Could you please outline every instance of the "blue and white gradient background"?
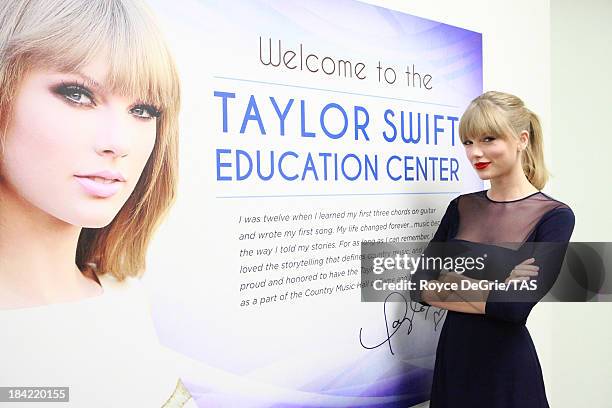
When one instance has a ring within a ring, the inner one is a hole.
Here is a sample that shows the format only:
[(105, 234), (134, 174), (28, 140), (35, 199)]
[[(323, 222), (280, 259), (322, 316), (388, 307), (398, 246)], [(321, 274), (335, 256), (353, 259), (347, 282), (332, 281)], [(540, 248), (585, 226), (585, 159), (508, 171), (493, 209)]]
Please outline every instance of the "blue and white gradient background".
[[(436, 207), (440, 218), (448, 202), (460, 193), (482, 189), (482, 183), (465, 159), (462, 144), (418, 145), (385, 142), (379, 134), (388, 128), (382, 119), (385, 109), (444, 114), (459, 117), (471, 99), (482, 92), (482, 34), (355, 1), (189, 1), (173, 3), (161, 0), (148, 0), (165, 29), (181, 74), (183, 98), (181, 117), (180, 187), (178, 201), (151, 247), (146, 278), (153, 293), (153, 313), (162, 343), (194, 361), (184, 379), (200, 406), (233, 407), (406, 407), (428, 399), (437, 337), (431, 318), (415, 320), (412, 334), (393, 337), (394, 356), (384, 347), (366, 351), (359, 343), (360, 327), (373, 344), (385, 335), (381, 304), (361, 304), (359, 290), (344, 294), (240, 309), (238, 288), (241, 281), (238, 252), (245, 244), (238, 241), (237, 216), (265, 211), (268, 215), (306, 211), (337, 211), (376, 208)], [(269, 181), (220, 182), (216, 180), (215, 150), (219, 148), (308, 152), (369, 153), (456, 157), (460, 163), (460, 182), (423, 182), (361, 181), (340, 183)], [(276, 117), (267, 99), (270, 95), (282, 101), (304, 99), (314, 114), (307, 116), (307, 127), (316, 129), (320, 108), (331, 101), (351, 109), (355, 105), (366, 106), (371, 116), (371, 143), (356, 143), (349, 137), (333, 141), (319, 135), (306, 140), (299, 135), (299, 115), (287, 117), (287, 135), (279, 136), (278, 121), (266, 121), (267, 136), (258, 135), (252, 122), (243, 136), (236, 131), (243, 118), (230, 118), (230, 133), (221, 133), (220, 99), (213, 97), (214, 90), (236, 92), (242, 113), (250, 94), (256, 95), (263, 118)], [(368, 79), (361, 81), (267, 67), (259, 63), (259, 37), (278, 39), (295, 51), (302, 42), (306, 51), (366, 63)], [(379, 84), (375, 67), (379, 60), (395, 68), (414, 64), (418, 72), (434, 75), (433, 91)], [(372, 239), (367, 233), (353, 239)], [(180, 287), (181, 291), (167, 291), (166, 287)]]

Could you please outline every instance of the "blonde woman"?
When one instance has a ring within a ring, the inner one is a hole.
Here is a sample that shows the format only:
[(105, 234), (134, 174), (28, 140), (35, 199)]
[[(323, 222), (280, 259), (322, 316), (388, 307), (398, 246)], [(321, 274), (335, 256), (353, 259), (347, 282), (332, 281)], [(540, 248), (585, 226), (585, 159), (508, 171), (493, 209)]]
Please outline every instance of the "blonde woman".
[(139, 407), (184, 406), (190, 396), (158, 342), (146, 300), (137, 278), (144, 272), (146, 249), (154, 231), (175, 198), (177, 171), (177, 119), (180, 101), (178, 76), (170, 54), (147, 8), (137, 0), (4, 0), (0, 5), (0, 324), (3, 330), (0, 339), (0, 386), (68, 386), (71, 406), (104, 407)]
[[(461, 118), (459, 132), (468, 159), (481, 179), (490, 181), (491, 189), (462, 195), (451, 201), (432, 242), (446, 242), (446, 251), (458, 251), (463, 256), (484, 257), (485, 268), (468, 270), (461, 274), (448, 270), (440, 272), (420, 270), (414, 275), (415, 280), (437, 281), (441, 283), (457, 283), (456, 289), (416, 291), (410, 295), (420, 303), (449, 310), (438, 341), (431, 393), (430, 407), (542, 408), (548, 406), (542, 373), (534, 345), (525, 324), (530, 311), (549, 289), (557, 278), (574, 225), (574, 214), (567, 205), (542, 192), (548, 176), (543, 159), (543, 139), (539, 118), (516, 96), (500, 92), (487, 92), (473, 100)], [(462, 280), (477, 283), (484, 281), (503, 283), (508, 287), (488, 286), (473, 290), (461, 285)], [(428, 249), (428, 255), (441, 254), (441, 249)]]

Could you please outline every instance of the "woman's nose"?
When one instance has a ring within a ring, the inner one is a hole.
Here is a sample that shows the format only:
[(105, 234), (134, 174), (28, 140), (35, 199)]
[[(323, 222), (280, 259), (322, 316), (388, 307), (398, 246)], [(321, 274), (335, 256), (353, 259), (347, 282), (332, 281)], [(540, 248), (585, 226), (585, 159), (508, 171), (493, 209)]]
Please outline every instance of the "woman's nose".
[(481, 149), (474, 145), (472, 145), (469, 151), (468, 156), (468, 157), (473, 158), (478, 158), (482, 157), (483, 154)]
[[(110, 113), (105, 116), (103, 123), (101, 124), (95, 140), (95, 149), (98, 154), (104, 156), (109, 155), (113, 157), (123, 157), (128, 156), (131, 142), (130, 139), (129, 123), (127, 119), (129, 119), (128, 115), (122, 115), (116, 112)], [(123, 119), (121, 116), (127, 116)]]

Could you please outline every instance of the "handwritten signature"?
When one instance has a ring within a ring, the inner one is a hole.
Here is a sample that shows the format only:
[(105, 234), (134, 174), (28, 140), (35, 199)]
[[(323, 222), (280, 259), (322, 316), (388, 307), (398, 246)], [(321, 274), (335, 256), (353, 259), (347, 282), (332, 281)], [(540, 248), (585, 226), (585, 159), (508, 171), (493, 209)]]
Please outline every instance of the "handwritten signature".
[[(379, 343), (373, 346), (365, 345), (363, 341), (363, 328), (360, 328), (359, 335), (360, 345), (366, 349), (374, 349), (382, 346), (386, 343), (388, 345), (390, 353), (394, 355), (391, 339), (399, 330), (405, 322), (408, 322), (406, 335), (410, 335), (413, 329), (413, 320), (416, 313), (425, 313), (425, 321), (427, 319), (431, 306), (425, 306), (413, 301), (409, 302), (400, 292), (391, 292), (385, 299), (383, 306), (383, 311), (387, 337)], [(389, 318), (387, 315), (387, 304), (392, 301), (395, 303), (403, 301), (403, 316), (389, 323)], [(434, 330), (436, 330), (446, 314), (447, 310), (443, 309), (438, 309), (433, 312)], [(407, 316), (411, 312), (410, 318)]]

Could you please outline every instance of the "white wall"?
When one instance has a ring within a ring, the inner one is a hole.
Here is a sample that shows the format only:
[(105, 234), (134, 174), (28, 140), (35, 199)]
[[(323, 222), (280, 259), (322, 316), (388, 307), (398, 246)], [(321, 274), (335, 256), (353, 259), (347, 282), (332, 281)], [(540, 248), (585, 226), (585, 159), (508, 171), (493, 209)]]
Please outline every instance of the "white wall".
[[(548, 164), (552, 162), (551, 102), (550, 97), (550, 4), (548, 0), (527, 0), (503, 1), (471, 0), (455, 1), (451, 0), (421, 1), (384, 0), (366, 0), (365, 2), (398, 10), (411, 14), (483, 33), (483, 62), (484, 90), (498, 90), (516, 94), (524, 100), (528, 107), (541, 117), (545, 135), (545, 154)], [(557, 305), (549, 304), (539, 304), (533, 310), (528, 320), (528, 326), (536, 347), (543, 370), (549, 401), (552, 407), (564, 407), (561, 402), (563, 397), (559, 395), (559, 388), (553, 384), (557, 379), (555, 361), (560, 358), (554, 347), (552, 316), (557, 312)], [(565, 189), (557, 193), (559, 199), (572, 203)], [(546, 191), (554, 195), (552, 188), (547, 188)], [(427, 407), (427, 402), (419, 407)]]
[[(587, 0), (579, 2), (568, 0), (551, 0), (552, 128), (553, 135), (552, 152), (552, 171), (557, 175), (551, 186), (553, 191), (573, 208), (576, 216), (576, 225), (572, 241), (612, 241), (612, 216), (608, 215), (612, 196), (612, 185), (609, 166), (612, 153), (612, 136), (608, 124), (612, 111), (612, 82), (610, 71), (612, 63), (612, 47), (609, 42), (612, 37), (612, 3), (608, 0)], [(612, 354), (609, 350), (612, 343), (612, 303), (554, 304), (553, 333), (553, 351), (555, 358), (552, 365), (551, 390), (556, 402), (552, 407), (612, 407)]]

